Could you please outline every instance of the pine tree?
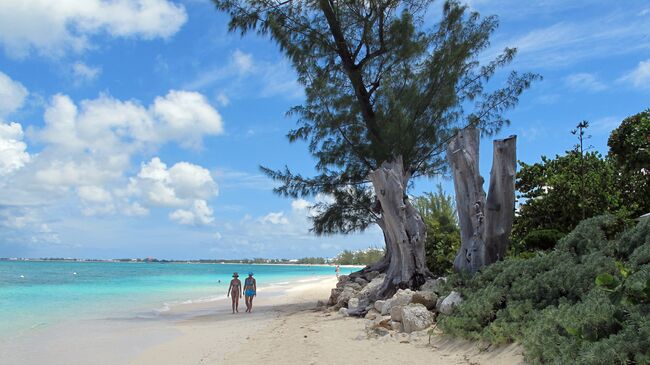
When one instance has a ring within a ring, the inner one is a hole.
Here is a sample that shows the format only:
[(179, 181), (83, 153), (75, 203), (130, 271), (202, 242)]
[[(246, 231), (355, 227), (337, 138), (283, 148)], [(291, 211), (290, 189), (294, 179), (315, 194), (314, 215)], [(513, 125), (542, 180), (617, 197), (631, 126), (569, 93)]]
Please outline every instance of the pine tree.
[(323, 193), (333, 197), (332, 201), (314, 206), (313, 231), (318, 234), (349, 233), (377, 224), (384, 233), (387, 255), (381, 260), (363, 270), (386, 272), (387, 279), (372, 299), (391, 296), (397, 288), (418, 288), (431, 274), (427, 268), (424, 249), (426, 230), (419, 213), (409, 200), (407, 192), (414, 178), (441, 174), (446, 168), (444, 156), (445, 144), (458, 129), (471, 125), (480, 128), (484, 135), (495, 133), (507, 122), (502, 113), (515, 105), (520, 95), (538, 76), (530, 73), (520, 74), (513, 71), (503, 80), (502, 87), (489, 90), (486, 86), (497, 70), (509, 64), (517, 50), (508, 48), (486, 64), (479, 63), (479, 54), (489, 46), (489, 38), (499, 24), (496, 16), (482, 17), (455, 1), (444, 2), (440, 21), (432, 29), (424, 22), (431, 17), (432, 0), (409, 1), (379, 0), (352, 1), (322, 0), (285, 1), (269, 0), (214, 0), (218, 9), (230, 15), (230, 30), (245, 33), (253, 31), (270, 36), (291, 61), (305, 90), (306, 98), (303, 104), (290, 109), (290, 114), (298, 119), (298, 127), (287, 134), (290, 141), (304, 140), (308, 142), (310, 152), (316, 159), (317, 176), (307, 177), (294, 173), (287, 167), (281, 170), (262, 168), (265, 173), (282, 184), (275, 191), (283, 196), (298, 197)]

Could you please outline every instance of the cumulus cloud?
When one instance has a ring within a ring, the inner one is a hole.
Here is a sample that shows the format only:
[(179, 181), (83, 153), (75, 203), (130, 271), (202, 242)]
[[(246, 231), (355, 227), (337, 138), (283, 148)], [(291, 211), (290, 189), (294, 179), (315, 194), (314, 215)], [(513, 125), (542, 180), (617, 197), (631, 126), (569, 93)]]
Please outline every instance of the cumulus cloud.
[(11, 173), (23, 167), (30, 159), (30, 155), (26, 152), (27, 146), (23, 141), (23, 132), (21, 124), (15, 123), (5, 124), (0, 122), (0, 176)]
[(93, 154), (102, 153), (126, 152), (140, 149), (147, 144), (160, 144), (172, 141), (177, 142), (185, 146), (194, 146), (200, 143), (204, 135), (217, 135), (223, 133), (223, 124), (221, 116), (208, 102), (204, 96), (196, 92), (171, 90), (166, 96), (156, 98), (148, 108), (133, 100), (123, 101), (104, 94), (95, 99), (81, 101), (79, 107), (66, 95), (58, 94), (53, 97), (45, 113), (45, 128), (36, 133), (39, 139), (55, 147), (73, 151), (86, 150)]
[(13, 80), (6, 74), (0, 71), (0, 118), (13, 112), (22, 106), (28, 94), (27, 89), (19, 82)]
[(179, 209), (169, 214), (169, 218), (181, 224), (188, 225), (210, 225), (214, 220), (213, 211), (207, 204), (206, 200), (195, 200), (190, 209)]
[(633, 70), (621, 78), (622, 81), (628, 82), (638, 88), (643, 88), (650, 89), (650, 59), (639, 62), (638, 66)]
[(167, 38), (175, 34), (188, 19), (184, 7), (167, 0), (63, 0), (53, 1), (31, 0), (2, 0), (0, 4), (0, 44), (10, 56), (20, 58), (27, 56), (32, 51), (42, 55), (57, 57), (65, 54), (70, 51), (77, 53), (92, 47), (92, 36), (104, 34), (113, 37), (136, 37), (144, 39)]
[(140, 199), (145, 206), (156, 207), (170, 207), (179, 208), (169, 214), (169, 218), (181, 224), (196, 225), (208, 225), (214, 221), (213, 212), (206, 201), (218, 195), (218, 188), (208, 170), (200, 166), (184, 162), (175, 163), (170, 169), (157, 156), (150, 161), (142, 164), (140, 171), (136, 177), (132, 177), (126, 191), (125, 196)]

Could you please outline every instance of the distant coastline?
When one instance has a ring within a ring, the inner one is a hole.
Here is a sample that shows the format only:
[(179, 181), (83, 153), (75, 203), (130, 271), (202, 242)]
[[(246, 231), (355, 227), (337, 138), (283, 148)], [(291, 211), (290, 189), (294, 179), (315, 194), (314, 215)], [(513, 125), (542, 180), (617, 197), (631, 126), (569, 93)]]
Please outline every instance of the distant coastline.
[[(84, 263), (92, 262), (115, 263), (157, 263), (180, 264), (221, 264), (244, 265), (274, 265), (297, 266), (309, 266), (328, 267), (337, 266), (335, 262), (312, 264), (308, 263), (292, 262), (292, 260), (280, 261), (262, 262), (250, 260), (209, 260), (205, 259), (189, 260), (146, 259), (89, 259), (67, 258), (0, 258), (0, 262), (4, 261), (13, 262), (77, 262)], [(340, 264), (339, 267), (356, 268), (363, 268), (367, 265), (356, 265)]]

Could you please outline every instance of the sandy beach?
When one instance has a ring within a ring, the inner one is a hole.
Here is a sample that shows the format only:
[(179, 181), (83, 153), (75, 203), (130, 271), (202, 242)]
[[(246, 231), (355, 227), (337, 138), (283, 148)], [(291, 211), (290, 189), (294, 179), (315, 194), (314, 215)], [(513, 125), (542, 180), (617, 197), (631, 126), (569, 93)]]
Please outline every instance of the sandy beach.
[(336, 278), (319, 278), (295, 282), (288, 285), (260, 288), (253, 313), (244, 313), (243, 301), (240, 307), (242, 314), (230, 314), (229, 299), (225, 298), (209, 302), (180, 305), (153, 317), (141, 316), (133, 318), (109, 318), (54, 326), (0, 342), (0, 358), (7, 364), (134, 364), (140, 365), (191, 364), (370, 364), (379, 363), (442, 364), (523, 364), (521, 350), (515, 346), (484, 350), (478, 344), (441, 336), (394, 334), (378, 338), (368, 338), (365, 329), (365, 320), (347, 317), (317, 308), (317, 300), (327, 300), (329, 291), (336, 283)]

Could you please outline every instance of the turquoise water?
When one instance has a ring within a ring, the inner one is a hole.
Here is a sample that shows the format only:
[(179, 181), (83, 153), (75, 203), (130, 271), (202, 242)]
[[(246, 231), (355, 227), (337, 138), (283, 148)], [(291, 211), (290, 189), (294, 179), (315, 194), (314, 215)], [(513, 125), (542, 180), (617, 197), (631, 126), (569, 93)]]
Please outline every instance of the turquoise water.
[[(0, 335), (16, 335), (27, 330), (47, 326), (71, 319), (94, 319), (120, 317), (130, 317), (163, 311), (171, 305), (224, 297), (233, 272), (237, 270), (243, 278), (250, 271), (254, 272), (259, 287), (284, 283), (289, 281), (334, 275), (334, 267), (328, 266), (210, 264), (128, 263), (98, 262), (66, 262), (0, 261)], [(340, 268), (343, 275), (354, 270), (349, 268)]]

